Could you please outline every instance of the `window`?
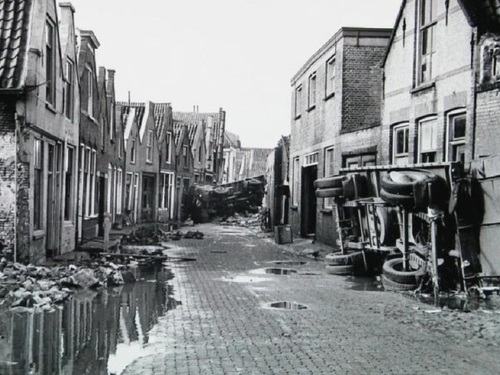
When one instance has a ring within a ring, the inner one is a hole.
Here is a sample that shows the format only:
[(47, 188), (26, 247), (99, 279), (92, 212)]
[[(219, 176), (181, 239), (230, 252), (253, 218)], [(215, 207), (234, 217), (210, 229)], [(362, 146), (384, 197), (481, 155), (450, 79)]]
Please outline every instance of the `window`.
[(87, 78), (87, 112), (90, 117), (93, 117), (93, 107), (94, 87), (94, 79), (93, 72), (91, 68), (92, 67), (87, 66), (86, 68)]
[(418, 66), (417, 73), (418, 71), (417, 84), (422, 84), (431, 81), (433, 77), (432, 66), (432, 56), (434, 52), (434, 31), (436, 22), (437, 10), (437, 0), (421, 0), (417, 3), (419, 7), (418, 12)]
[(183, 146), (182, 150), (183, 164), (184, 168), (188, 168), (188, 146)]
[(166, 137), (166, 163), (171, 163), (172, 137), (172, 136), (171, 132), (167, 132)]
[(327, 61), (326, 68), (326, 81), (325, 83), (326, 91), (325, 93), (326, 97), (330, 97), (335, 92), (335, 88), (336, 66), (336, 61), (335, 56), (333, 56)]
[(298, 205), (299, 201), (300, 193), (299, 189), (300, 167), (300, 159), (301, 158), (297, 157), (293, 159), (293, 187), (292, 204), (297, 205)]
[(409, 149), (408, 151), (409, 141), (409, 128), (408, 124), (394, 126), (393, 131), (393, 136), (392, 140), (393, 144), (393, 158), (392, 163), (398, 165), (404, 165), (408, 163)]
[(55, 61), (56, 63), (55, 54), (55, 28), (53, 23), (49, 19), (46, 23), (46, 47), (45, 54), (46, 62), (46, 101), (52, 105), (56, 104), (55, 103), (55, 76), (56, 78), (55, 69)]
[(309, 80), (309, 95), (308, 100), (309, 108), (312, 109), (316, 104), (316, 73), (314, 73), (310, 75)]
[(146, 154), (147, 152), (146, 157), (147, 162), (152, 162), (152, 158), (153, 140), (153, 132), (152, 130), (148, 130), (147, 137)]
[(73, 199), (72, 199), (74, 195), (73, 190), (74, 162), (74, 148), (69, 146), (67, 148), (67, 154), (65, 162), (65, 194), (64, 201), (65, 199), (64, 210), (64, 220), (69, 221), (73, 221)]
[(131, 139), (130, 141), (131, 145), (130, 150), (130, 161), (131, 163), (135, 163), (136, 159), (136, 143), (135, 139)]
[(317, 165), (318, 163), (318, 152), (315, 152), (304, 156), (304, 166)]
[(110, 140), (113, 140), (114, 136), (115, 128), (115, 104), (113, 101), (111, 104), (110, 119), (109, 136)]
[(34, 142), (34, 216), (34, 229), (37, 230), (42, 229), (42, 208), (43, 192), (42, 188), (43, 172), (43, 143), (40, 139), (35, 139)]
[(297, 87), (295, 91), (295, 116), (298, 117), (299, 117), (301, 113), (302, 103), (302, 85), (301, 85)]
[(91, 151), (90, 170), (89, 169), (90, 177), (90, 181), (91, 187), (90, 185), (91, 199), (90, 210), (89, 214), (92, 215), (96, 215), (96, 200), (98, 196), (97, 187), (96, 172), (96, 150), (92, 149)]
[(492, 56), (492, 78), (495, 79), (500, 79), (500, 54), (497, 53)]
[(90, 148), (85, 148), (84, 159), (83, 169), (84, 173), (84, 182), (83, 180), (84, 186), (83, 196), (84, 202), (84, 210), (85, 216), (89, 216), (90, 210), (90, 193), (89, 195), (90, 187), (90, 180), (89, 176), (90, 160)]
[[(333, 147), (330, 147), (325, 149), (324, 162), (324, 177), (334, 176), (334, 151)], [(325, 198), (324, 201), (324, 207), (327, 208), (332, 208), (333, 206), (333, 198)]]
[(160, 190), (160, 208), (164, 209), (168, 209), (171, 205), (172, 192), (173, 186), (173, 181), (174, 177), (172, 173), (161, 173)]
[(74, 88), (73, 69), (73, 65), (72, 61), (68, 60), (66, 62), (64, 82), (64, 92), (63, 96), (64, 104), (64, 113), (67, 118), (71, 120), (73, 119), (73, 92)]
[(419, 122), (419, 156), (418, 161), (423, 163), (436, 162), (437, 146), (437, 123), (436, 119), (427, 119)]
[(453, 113), (448, 116), (448, 140), (447, 161), (459, 161), (463, 163), (465, 162), (465, 147), (466, 125), (466, 113)]
[(119, 159), (122, 159), (122, 139), (120, 138), (118, 138), (117, 143), (117, 151)]
[(376, 165), (376, 154), (374, 153), (369, 153), (365, 154), (362, 154), (343, 156), (343, 167), (346, 168), (351, 168), (371, 166)]
[(122, 210), (122, 190), (123, 176), (123, 172), (121, 168), (118, 168), (117, 175), (117, 180), (115, 185), (117, 190), (115, 195), (116, 197), (116, 212), (117, 214), (121, 214)]

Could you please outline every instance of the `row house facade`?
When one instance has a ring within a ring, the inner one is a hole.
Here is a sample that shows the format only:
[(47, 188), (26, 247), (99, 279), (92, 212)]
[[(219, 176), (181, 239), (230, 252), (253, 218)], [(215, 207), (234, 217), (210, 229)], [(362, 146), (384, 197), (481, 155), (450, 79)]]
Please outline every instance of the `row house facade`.
[[(319, 242), (334, 243), (335, 211), (331, 211), (332, 199), (315, 199), (312, 182), (317, 178), (338, 174), (340, 168), (376, 165), (393, 165), (415, 167), (445, 162), (461, 161), (467, 170), (471, 165), (482, 165), (499, 153), (500, 130), (498, 123), (500, 116), (500, 1), (472, 0), (403, 0), (393, 30), (343, 29), (318, 51), (292, 79), (292, 117), (290, 155), (290, 180), (292, 197), (290, 217), (294, 233), (304, 236), (314, 233)], [(490, 220), (481, 235), (481, 256), (490, 260), (499, 258), (489, 244), (497, 243), (496, 222)], [(349, 51), (359, 51), (361, 58), (349, 57)], [(481, 181), (483, 189), (496, 184), (490, 179), (488, 183)], [(477, 169), (481, 174), (488, 171), (483, 167)], [(492, 207), (496, 207), (494, 200), (488, 203)], [(334, 60), (340, 64), (330, 67)]]
[(187, 201), (189, 191), (194, 182), (194, 158), (191, 149), (191, 144), (189, 136), (189, 130), (187, 125), (174, 121), (173, 134), (174, 132), (175, 152), (176, 156), (175, 165), (175, 174), (176, 178), (175, 187), (175, 194), (174, 219), (178, 221), (187, 219), (188, 212)]
[(337, 174), (340, 168), (350, 166), (375, 164), (378, 160), (379, 149), (378, 142), (380, 127), (380, 101), (382, 86), (382, 70), (380, 65), (385, 53), (391, 34), (392, 29), (342, 28), (313, 55), (295, 75), (292, 79), (292, 111), (291, 116), (290, 165), (291, 197), (290, 221), (294, 235), (315, 238), (320, 242), (331, 243), (334, 239), (334, 229), (335, 221), (332, 199), (317, 199), (315, 195), (314, 181), (319, 178)]
[(124, 130), (125, 169), (124, 200), (125, 215), (131, 223), (137, 223), (152, 222), (157, 220), (159, 201), (159, 176), (160, 168), (159, 149), (154, 112), (154, 103), (150, 102), (142, 103), (129, 103), (117, 102), (116, 107), (117, 117), (119, 116), (121, 125)]
[[(203, 113), (199, 112), (198, 107), (194, 106), (193, 112), (173, 112), (174, 121), (183, 124), (195, 124), (203, 127), (205, 147), (204, 148), (205, 158), (199, 161), (203, 167), (203, 176), (200, 175), (200, 183), (204, 183), (213, 184), (222, 182), (224, 162), (224, 136), (226, 125), (226, 112), (221, 108), (216, 112)], [(197, 146), (197, 154), (202, 147)]]
[(51, 0), (29, 0), (0, 2), (2, 23), (0, 30), (3, 45), (0, 60), (0, 162), (3, 172), (0, 178), (0, 239), (4, 248), (10, 251), (16, 260), (37, 262), (48, 256), (57, 255), (75, 248), (77, 202), (76, 198), (77, 184), (77, 152), (79, 144), (80, 97), (73, 7), (66, 3), (57, 4)]

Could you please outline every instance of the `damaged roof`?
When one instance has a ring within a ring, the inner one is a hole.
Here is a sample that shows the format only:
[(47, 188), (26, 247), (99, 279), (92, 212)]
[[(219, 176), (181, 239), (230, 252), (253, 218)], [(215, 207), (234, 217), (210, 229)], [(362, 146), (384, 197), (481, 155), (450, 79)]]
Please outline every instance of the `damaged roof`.
[(124, 138), (128, 140), (133, 125), (136, 120), (137, 127), (140, 127), (142, 123), (145, 111), (145, 107), (144, 103), (134, 103), (120, 102), (116, 102), (116, 107), (120, 109), (120, 118), (122, 126), (124, 126)]
[(29, 42), (29, 31), (31, 24), (32, 8), (33, 0), (9, 0), (7, 1), (0, 1), (0, 89), (19, 89), (23, 87), (26, 74), (27, 58), (27, 54)]
[(158, 140), (162, 140), (166, 132), (168, 126), (169, 116), (170, 103), (154, 103), (154, 115), (155, 127)]
[(206, 121), (207, 117), (212, 117), (214, 122), (216, 123), (220, 121), (220, 117), (219, 112), (210, 113), (190, 112), (173, 112), (173, 119), (177, 121), (182, 122), (187, 124), (192, 123), (198, 123), (202, 121)]
[(492, 32), (496, 32), (500, 31), (500, 0), (458, 0), (458, 1), (467, 17), (471, 26), (475, 26), (486, 32), (490, 31)]

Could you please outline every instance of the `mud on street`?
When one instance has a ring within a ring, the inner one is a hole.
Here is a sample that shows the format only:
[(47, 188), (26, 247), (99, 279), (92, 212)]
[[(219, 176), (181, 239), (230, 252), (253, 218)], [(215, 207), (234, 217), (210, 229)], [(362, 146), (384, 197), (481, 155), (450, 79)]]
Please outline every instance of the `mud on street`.
[[(290, 245), (276, 245), (273, 240), (250, 228), (204, 224), (194, 227), (205, 235), (203, 239), (180, 239), (166, 242), (164, 270), (154, 270), (139, 277), (137, 282), (98, 291), (87, 290), (76, 293), (62, 306), (49, 310), (3, 310), (1, 322), (2, 373), (24, 373), (27, 368), (34, 374), (223, 374), (494, 374), (500, 373), (500, 364), (496, 357), (500, 344), (500, 297), (493, 295), (486, 300), (469, 302), (453, 299), (442, 301), (442, 307), (423, 302), (410, 293), (385, 292), (377, 279), (328, 275), (322, 258), (331, 250), (300, 238)], [(312, 250), (320, 250), (317, 260), (311, 256)]]

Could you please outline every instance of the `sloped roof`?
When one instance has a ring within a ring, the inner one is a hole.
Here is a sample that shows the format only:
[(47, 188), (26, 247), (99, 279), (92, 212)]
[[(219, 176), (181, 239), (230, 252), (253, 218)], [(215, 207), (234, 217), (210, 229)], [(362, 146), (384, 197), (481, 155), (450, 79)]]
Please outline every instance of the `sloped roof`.
[(236, 148), (240, 148), (241, 146), (240, 140), (238, 135), (232, 133), (227, 131), (225, 131), (224, 148), (232, 147)]
[(182, 121), (174, 120), (174, 124), (181, 125), (185, 126), (186, 129), (190, 147), (192, 147), (194, 143), (199, 124), (195, 123), (187, 123)]
[(145, 107), (144, 103), (134, 103), (120, 102), (116, 102), (116, 107), (120, 109), (120, 116), (121, 124), (124, 125), (124, 138), (128, 140), (134, 121), (139, 128), (142, 123), (145, 111)]
[(486, 31), (496, 32), (500, 31), (500, 0), (458, 0), (458, 1), (465, 13), (471, 25), (479, 27), (482, 31)]
[(266, 174), (267, 156), (275, 149), (265, 148), (242, 148), (241, 150), (251, 155), (251, 165), (246, 165), (247, 171), (247, 177), (252, 177)]
[(173, 119), (177, 121), (182, 122), (186, 124), (193, 123), (198, 123), (201, 121), (206, 121), (207, 117), (212, 117), (214, 122), (219, 122), (220, 120), (219, 112), (210, 113), (190, 112), (173, 112)]
[(165, 134), (165, 131), (167, 126), (169, 109), (170, 107), (170, 103), (154, 103), (154, 115), (155, 127), (157, 135), (158, 140), (162, 140)]
[(29, 30), (31, 25), (32, 9), (33, 0), (10, 0), (10, 1), (0, 1), (0, 89), (18, 89), (23, 87), (26, 73), (27, 57), (27, 52), (29, 44)]
[[(484, 32), (490, 31), (493, 32), (500, 32), (500, 0), (457, 0), (465, 15), (471, 27), (479, 27)], [(405, 8), (408, 0), (402, 0), (402, 2), (397, 16), (395, 22), (391, 37), (382, 64), (384, 66), (388, 57)]]
[(182, 144), (183, 139), (187, 130), (187, 128), (185, 124), (177, 122), (174, 121), (173, 126), (174, 140), (176, 147), (176, 154), (179, 154)]

